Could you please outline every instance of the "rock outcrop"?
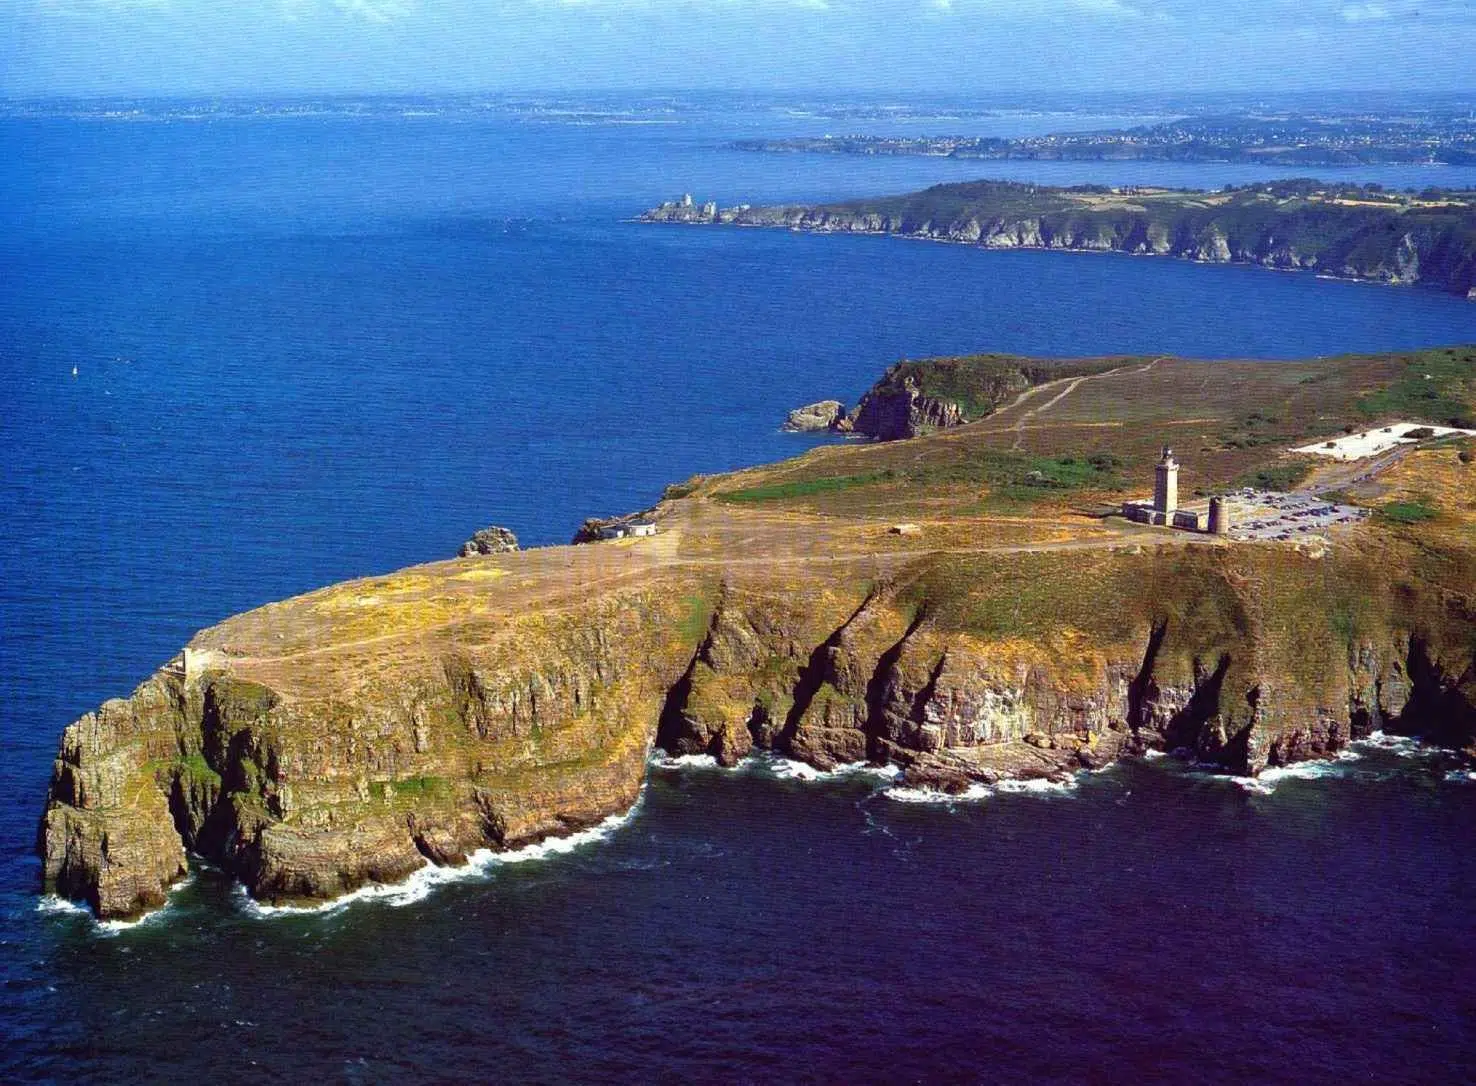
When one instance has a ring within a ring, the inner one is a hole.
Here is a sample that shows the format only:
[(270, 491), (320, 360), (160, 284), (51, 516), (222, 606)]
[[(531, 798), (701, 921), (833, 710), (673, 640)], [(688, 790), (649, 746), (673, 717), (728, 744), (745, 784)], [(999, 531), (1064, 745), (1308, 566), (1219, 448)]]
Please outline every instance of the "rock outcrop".
[(850, 427), (845, 406), (840, 400), (824, 400), (797, 408), (789, 413), (781, 429), (788, 432), (848, 432)]
[(892, 365), (864, 396), (848, 420), (852, 432), (881, 441), (900, 440), (982, 419), (1034, 386), (1056, 380), (1104, 373), (1130, 360), (1119, 358), (1071, 360), (1044, 364), (1037, 360), (1004, 355), (974, 355), (903, 361)]
[[(897, 440), (911, 438), (930, 431), (960, 425), (971, 420), (965, 412), (964, 406), (956, 400), (925, 393), (912, 375), (899, 375), (895, 381), (886, 379), (864, 395), (856, 410), (852, 423), (853, 432), (879, 440)], [(1015, 391), (1021, 391), (1029, 385), (1022, 377)]]
[(496, 525), (476, 531), (473, 535), (460, 549), (459, 557), (471, 557), (479, 555), (492, 555), (516, 552), (520, 549), (516, 535), (508, 529)]

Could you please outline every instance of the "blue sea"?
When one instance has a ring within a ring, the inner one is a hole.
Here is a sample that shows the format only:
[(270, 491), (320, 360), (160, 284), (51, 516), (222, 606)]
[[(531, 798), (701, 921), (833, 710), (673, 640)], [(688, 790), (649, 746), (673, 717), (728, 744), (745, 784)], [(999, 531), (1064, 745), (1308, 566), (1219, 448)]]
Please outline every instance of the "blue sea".
[[(60, 104), (0, 109), (0, 807), (0, 1078), (9, 1081), (691, 1081), (1469, 1080), (1476, 1051), (1476, 784), (1435, 755), (1388, 744), (1254, 788), (1159, 762), (1122, 765), (1063, 790), (1006, 792), (952, 804), (916, 803), (873, 774), (814, 779), (787, 764), (658, 767), (630, 817), (576, 842), (313, 914), (265, 914), (207, 869), (147, 923), (118, 930), (40, 900), (34, 836), (60, 729), (105, 698), (126, 694), (200, 628), (242, 609), (331, 582), (452, 555), (475, 528), (504, 524), (529, 545), (565, 542), (584, 517), (646, 507), (668, 482), (795, 454), (815, 441), (776, 430), (789, 407), (824, 397), (853, 400), (895, 359), (969, 350), (1074, 355), (1132, 352), (1276, 359), (1476, 341), (1476, 305), (1436, 292), (1121, 256), (984, 252), (891, 239), (637, 225), (634, 214), (684, 192), (729, 203), (836, 199), (974, 177), (1208, 186), (1279, 176), (1250, 166), (1135, 163), (981, 163), (731, 151), (732, 138), (851, 131), (1010, 134), (1135, 123), (1146, 118), (1010, 113), (954, 119), (901, 114), (842, 122), (820, 111), (739, 100)], [(1476, 187), (1476, 169), (1393, 167), (1320, 172), (1335, 180)]]

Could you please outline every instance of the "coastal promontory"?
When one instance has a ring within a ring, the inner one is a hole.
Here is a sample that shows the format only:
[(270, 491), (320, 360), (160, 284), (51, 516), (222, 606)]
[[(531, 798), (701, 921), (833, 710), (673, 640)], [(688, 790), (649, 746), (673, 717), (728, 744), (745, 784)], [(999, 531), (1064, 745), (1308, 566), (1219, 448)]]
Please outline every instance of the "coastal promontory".
[(646, 222), (771, 227), (818, 233), (884, 234), (995, 249), (1035, 249), (1168, 256), (1208, 263), (1243, 263), (1388, 284), (1424, 284), (1464, 296), (1476, 287), (1476, 193), (1436, 190), (1420, 193), (1391, 193), (1377, 187), (1329, 185), (1315, 180), (1260, 183), (1216, 191), (1086, 185), (1065, 188), (1001, 181), (941, 184), (916, 193), (822, 205), (738, 206), (726, 208), (684, 200), (660, 205), (641, 216)]
[[(161, 905), (195, 857), (220, 867), (264, 903), (309, 902), (593, 825), (637, 802), (653, 747), (730, 764), (767, 750), (823, 768), (860, 761), (896, 765), (909, 785), (949, 792), (1000, 779), (1059, 778), (1143, 751), (1176, 751), (1232, 775), (1324, 756), (1375, 730), (1410, 734), (1454, 750), (1476, 742), (1476, 445), (1476, 349), (1297, 362), (1199, 362), (1160, 356), (1042, 362), (987, 355), (901, 363), (882, 378), (876, 398), (936, 404), (909, 437), (825, 445), (790, 461), (682, 483), (625, 532), (594, 533), (587, 545), (476, 555), (337, 585), (240, 615), (202, 632), (132, 693), (83, 716), (63, 732), (39, 830), (45, 887), (109, 917), (131, 917)], [(1122, 515), (1135, 499), (1149, 500), (1171, 445), (1181, 514), (1158, 527)], [(1234, 515), (1226, 533), (1212, 532), (1195, 510), (1214, 499)]]

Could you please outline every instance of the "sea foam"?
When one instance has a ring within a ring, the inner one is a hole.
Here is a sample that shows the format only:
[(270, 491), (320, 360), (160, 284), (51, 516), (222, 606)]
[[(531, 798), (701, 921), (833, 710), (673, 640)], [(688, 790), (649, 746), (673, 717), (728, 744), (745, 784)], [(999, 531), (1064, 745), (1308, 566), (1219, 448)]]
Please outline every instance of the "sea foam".
[(133, 920), (98, 920), (86, 905), (51, 894), (42, 895), (35, 909), (43, 914), (85, 917), (100, 936), (115, 936), (142, 926), (155, 924), (170, 913), (175, 894), (194, 883), (196, 875), (192, 872), (168, 889), (165, 904)]
[(956, 794), (925, 788), (893, 787), (885, 789), (882, 795), (895, 802), (944, 805), (962, 802), (975, 802), (1002, 795), (1022, 795), (1040, 798), (1062, 798), (1073, 794), (1080, 788), (1080, 779), (1088, 771), (1081, 771), (1064, 780), (1041, 779), (1019, 780), (1003, 780), (993, 784), (975, 783), (962, 792)]
[(469, 855), (466, 863), (458, 866), (427, 864), (399, 883), (371, 883), (328, 901), (309, 905), (271, 905), (254, 900), (240, 883), (233, 888), (233, 895), (240, 910), (253, 917), (270, 918), (337, 913), (357, 902), (370, 901), (398, 908), (423, 900), (439, 887), (453, 883), (485, 880), (501, 866), (533, 861), (570, 853), (607, 839), (635, 818), (646, 797), (644, 784), (636, 803), (624, 813), (610, 816), (593, 827), (560, 837), (552, 837), (512, 850), (478, 849)]

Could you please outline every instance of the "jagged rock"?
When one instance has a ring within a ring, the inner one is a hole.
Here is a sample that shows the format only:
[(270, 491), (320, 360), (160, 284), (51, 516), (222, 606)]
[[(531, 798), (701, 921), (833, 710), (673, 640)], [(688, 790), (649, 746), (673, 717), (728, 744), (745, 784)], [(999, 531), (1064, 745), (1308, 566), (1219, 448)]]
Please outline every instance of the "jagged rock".
[(495, 526), (477, 530), (460, 549), (459, 557), (470, 557), (478, 555), (491, 555), (515, 552), (520, 549), (516, 535), (508, 529)]
[(781, 429), (790, 432), (817, 432), (837, 429), (839, 423), (846, 418), (845, 404), (837, 400), (824, 400), (795, 409), (789, 413)]

